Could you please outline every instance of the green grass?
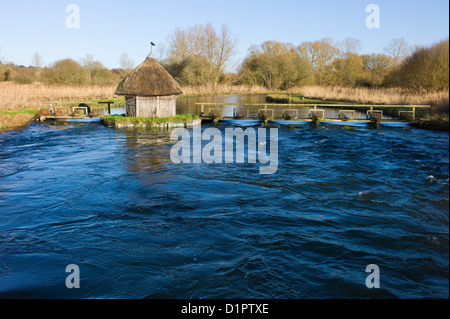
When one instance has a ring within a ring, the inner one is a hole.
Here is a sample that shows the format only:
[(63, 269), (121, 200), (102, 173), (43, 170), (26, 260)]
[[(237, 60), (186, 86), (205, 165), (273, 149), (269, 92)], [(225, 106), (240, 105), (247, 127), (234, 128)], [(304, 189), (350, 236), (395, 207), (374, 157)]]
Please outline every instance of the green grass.
[(38, 109), (28, 108), (26, 109), (22, 109), (11, 111), (6, 111), (8, 110), (2, 111), (0, 111), (0, 115), (2, 116), (6, 116), (7, 115), (12, 116), (20, 114), (27, 114), (33, 116), (35, 116), (38, 112), (39, 111)]
[(169, 123), (182, 123), (191, 122), (194, 120), (199, 119), (199, 116), (195, 115), (187, 114), (180, 114), (170, 117), (154, 117), (150, 118), (146, 117), (126, 117), (118, 115), (109, 115), (104, 117), (103, 120), (112, 124), (114, 123), (133, 124), (146, 124)]

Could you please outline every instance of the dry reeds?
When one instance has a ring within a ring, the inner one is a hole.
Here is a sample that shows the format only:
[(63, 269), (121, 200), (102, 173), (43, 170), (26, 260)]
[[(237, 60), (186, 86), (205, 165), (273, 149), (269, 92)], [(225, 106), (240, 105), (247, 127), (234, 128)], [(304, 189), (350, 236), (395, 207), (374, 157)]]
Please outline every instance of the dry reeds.
[(0, 110), (14, 110), (26, 108), (37, 108), (44, 105), (48, 105), (47, 101), (80, 101), (100, 99), (109, 99), (114, 97), (115, 85), (99, 86), (101, 85), (81, 86), (57, 85), (47, 85), (39, 83), (27, 84), (18, 84), (11, 82), (0, 82)]
[[(111, 99), (115, 97), (116, 85), (99, 86), (101, 85), (81, 86), (57, 85), (47, 85), (38, 83), (30, 84), (17, 84), (10, 82), (0, 82), (0, 110), (14, 110), (26, 108), (37, 108), (44, 105), (49, 101), (80, 101), (106, 99)], [(315, 98), (333, 101), (345, 101), (366, 104), (386, 104), (433, 105), (436, 110), (448, 112), (449, 104), (449, 92), (444, 92), (421, 94), (411, 93), (403, 89), (395, 88), (357, 88), (310, 86), (291, 89), (285, 93), (300, 94), (309, 98)], [(182, 88), (184, 96), (208, 94), (265, 94), (269, 93), (268, 89), (262, 86), (221, 84), (214, 86), (202, 86), (198, 87), (186, 86)]]
[(34, 116), (30, 114), (24, 113), (18, 113), (20, 114), (8, 115), (0, 115), (0, 129), (5, 129), (15, 127), (23, 126), (27, 124), (32, 120)]
[(222, 84), (212, 86), (182, 86), (183, 94), (187, 96), (189, 95), (193, 95), (222, 94), (265, 94), (269, 92), (268, 89), (263, 86), (251, 85), (238, 85)]
[(374, 89), (370, 88), (357, 88), (335, 87), (306, 86), (301, 88), (291, 90), (289, 91), (300, 93), (304, 96), (310, 98), (315, 98), (336, 101), (345, 101), (366, 104), (380, 104), (403, 105), (431, 105), (440, 109), (448, 112), (449, 98), (449, 92), (425, 93), (423, 94), (411, 93), (403, 89), (395, 88), (378, 88)]

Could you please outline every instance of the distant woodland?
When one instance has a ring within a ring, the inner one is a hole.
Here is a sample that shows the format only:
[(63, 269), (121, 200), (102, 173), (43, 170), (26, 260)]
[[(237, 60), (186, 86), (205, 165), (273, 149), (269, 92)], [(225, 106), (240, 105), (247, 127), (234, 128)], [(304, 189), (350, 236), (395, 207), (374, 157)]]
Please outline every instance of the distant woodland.
[[(187, 29), (177, 29), (169, 35), (167, 42), (156, 47), (154, 56), (182, 86), (200, 86), (213, 88), (218, 85), (235, 85), (262, 86), (270, 90), (286, 90), (307, 85), (326, 86), (378, 88), (401, 88), (414, 93), (427, 93), (449, 91), (449, 39), (425, 47), (409, 45), (404, 38), (391, 39), (380, 53), (361, 54), (362, 48), (361, 43), (358, 39), (348, 38), (338, 42), (328, 38), (315, 41), (306, 41), (298, 44), (267, 41), (261, 44), (251, 46), (246, 57), (240, 64), (234, 74), (226, 71), (236, 54), (236, 36), (225, 26), (218, 31), (210, 24), (193, 26)], [(3, 59), (0, 51), (0, 81), (11, 81), (22, 84), (41, 82), (47, 84), (80, 85), (112, 85), (118, 83), (136, 66), (126, 53), (122, 54), (119, 59), (120, 69), (108, 69), (90, 53), (80, 60), (65, 59), (54, 62), (44, 67), (44, 59), (39, 53), (35, 53), (30, 62), (30, 66), (16, 65)]]

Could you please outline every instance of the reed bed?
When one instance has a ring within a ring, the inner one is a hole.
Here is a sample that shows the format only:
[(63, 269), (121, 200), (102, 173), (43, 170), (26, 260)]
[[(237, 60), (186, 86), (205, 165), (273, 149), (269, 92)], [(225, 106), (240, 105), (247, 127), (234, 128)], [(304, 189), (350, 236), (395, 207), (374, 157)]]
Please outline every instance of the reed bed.
[(96, 85), (88, 86), (47, 85), (38, 83), (30, 84), (17, 84), (10, 82), (0, 82), (0, 110), (14, 110), (26, 108), (39, 108), (40, 106), (47, 105), (47, 101), (81, 101), (113, 98), (116, 87), (115, 85), (101, 86)]
[[(396, 88), (357, 88), (335, 87), (307, 86), (291, 89), (284, 92), (269, 92), (267, 88), (261, 86), (220, 84), (222, 85), (194, 87), (188, 86), (181, 87), (184, 93), (181, 97), (201, 95), (220, 94), (258, 94), (281, 93), (296, 94), (311, 98), (333, 101), (344, 101), (365, 104), (388, 104), (433, 105), (433, 113), (446, 113), (448, 117), (449, 107), (449, 92), (427, 93), (419, 94)], [(115, 94), (116, 85), (108, 85), (102, 86), (98, 85), (80, 86), (56, 85), (48, 85), (40, 83), (26, 84), (18, 84), (11, 82), (0, 82), (0, 128), (11, 127), (23, 125), (31, 121), (34, 115), (41, 106), (48, 106), (48, 101), (88, 101), (118, 98)]]
[[(27, 84), (18, 84), (11, 82), (0, 82), (0, 110), (15, 110), (25, 108), (38, 108), (43, 105), (47, 105), (47, 101), (83, 101), (107, 99), (118, 98), (115, 94), (116, 85), (98, 86), (100, 85), (80, 86), (56, 85), (47, 85), (39, 83)], [(197, 87), (187, 86), (182, 87), (183, 92), (183, 96), (203, 95), (214, 94), (263, 94), (268, 93), (267, 88), (260, 86), (236, 85), (221, 84), (214, 86), (201, 86)]]
[(182, 86), (183, 96), (205, 95), (220, 94), (265, 94), (269, 93), (268, 89), (262, 86), (252, 85), (236, 85), (224, 84), (220, 84), (215, 86), (195, 86), (197, 87), (190, 86)]
[(34, 115), (26, 113), (20, 113), (18, 114), (0, 114), (0, 129), (6, 129), (10, 128), (23, 126), (27, 124), (34, 119)]
[(336, 101), (345, 101), (366, 104), (388, 104), (395, 105), (399, 104), (404, 105), (431, 105), (440, 111), (444, 111), (448, 112), (449, 106), (449, 92), (425, 93), (412, 93), (402, 89), (396, 88), (379, 88), (375, 89), (369, 88), (356, 88), (334, 87), (306, 86), (304, 87), (291, 90), (289, 91), (293, 93), (298, 93), (306, 97)]
[[(0, 82), (0, 110), (15, 110), (25, 108), (37, 108), (45, 104), (49, 101), (85, 101), (117, 98), (115, 94), (116, 85), (101, 86), (97, 85), (83, 86), (49, 85), (39, 83), (29, 84), (16, 84), (12, 82)], [(346, 101), (364, 104), (422, 104), (448, 107), (449, 101), (449, 92), (427, 93), (419, 94), (396, 88), (379, 88), (375, 89), (367, 88), (328, 87), (314, 86), (305, 86), (290, 89), (283, 93), (300, 94), (305, 97), (337, 101)], [(263, 86), (221, 84), (214, 86), (182, 86), (183, 96), (218, 94), (257, 94), (280, 93), (284, 92), (270, 92)]]

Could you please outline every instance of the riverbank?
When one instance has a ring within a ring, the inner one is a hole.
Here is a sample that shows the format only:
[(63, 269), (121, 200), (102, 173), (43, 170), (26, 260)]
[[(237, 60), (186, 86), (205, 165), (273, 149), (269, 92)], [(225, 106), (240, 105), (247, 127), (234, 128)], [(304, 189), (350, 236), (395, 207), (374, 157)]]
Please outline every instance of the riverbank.
[(413, 127), (421, 129), (424, 129), (440, 131), (449, 131), (449, 117), (444, 115), (435, 115), (433, 116), (429, 116), (415, 120), (412, 124)]
[[(400, 89), (389, 88), (376, 89), (308, 86), (293, 88), (283, 92), (270, 92), (267, 88), (259, 86), (233, 85), (223, 84), (212, 87), (208, 86), (194, 87), (182, 87), (184, 94), (179, 96), (180, 99), (197, 96), (240, 94), (238, 95), (267, 94), (271, 102), (284, 103), (314, 103), (319, 104), (326, 103), (395, 104), (428, 104), (433, 106), (430, 113), (418, 112), (420, 120), (416, 127), (427, 128), (445, 129), (448, 125), (449, 93), (444, 92), (425, 94), (412, 94)], [(124, 99), (115, 95), (116, 85), (101, 86), (97, 85), (81, 86), (57, 85), (46, 85), (41, 83), (25, 84), (19, 84), (12, 82), (0, 82), (0, 129), (7, 129), (24, 126), (34, 119), (40, 107), (48, 107), (48, 101), (66, 102), (71, 101), (86, 101), (94, 103), (98, 101), (116, 99), (115, 107), (124, 107)]]
[(41, 83), (25, 84), (19, 84), (12, 82), (0, 82), (0, 129), (10, 129), (18, 127), (22, 127), (33, 121), (38, 113), (40, 108), (49, 106), (48, 101), (87, 101), (102, 100), (114, 98), (115, 85), (99, 86), (101, 85), (87, 85), (83, 86), (67, 85), (49, 85)]
[(0, 130), (13, 128), (20, 127), (24, 126), (33, 121), (38, 111), (37, 109), (20, 109), (22, 110), (10, 111), (0, 111)]
[(413, 93), (403, 89), (397, 88), (366, 88), (360, 87), (356, 88), (333, 86), (324, 87), (318, 86), (305, 86), (296, 91), (288, 93), (298, 94), (305, 97), (323, 100), (352, 102), (360, 104), (378, 104), (401, 105), (433, 105), (440, 111), (449, 113), (449, 91), (429, 93)]
[[(316, 86), (306, 86), (300, 89), (302, 93), (267, 94), (266, 101), (272, 103), (309, 104), (316, 104), (320, 105), (333, 103), (334, 104), (352, 104), (405, 105), (430, 105), (431, 107), (426, 110), (416, 110), (416, 119), (412, 122), (413, 127), (432, 130), (449, 131), (449, 92), (443, 92), (415, 94), (396, 88), (371, 89), (367, 88), (320, 87)], [(390, 110), (385, 110), (384, 114), (390, 116), (397, 116), (397, 110), (392, 109)]]
[(101, 123), (109, 127), (120, 128), (160, 128), (183, 127), (192, 127), (201, 125), (201, 121), (197, 115), (185, 114), (180, 114), (170, 117), (154, 117), (150, 118), (144, 117), (139, 117), (135, 118), (116, 115), (110, 115), (106, 116), (101, 119)]

